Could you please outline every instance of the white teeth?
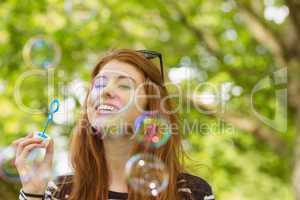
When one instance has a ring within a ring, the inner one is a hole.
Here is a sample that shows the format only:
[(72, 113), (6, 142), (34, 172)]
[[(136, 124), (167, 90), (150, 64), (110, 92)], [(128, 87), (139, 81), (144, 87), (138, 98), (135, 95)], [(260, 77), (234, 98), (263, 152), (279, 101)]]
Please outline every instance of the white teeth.
[(99, 110), (112, 111), (116, 108), (115, 107), (108, 105), (103, 104), (99, 105), (97, 109)]

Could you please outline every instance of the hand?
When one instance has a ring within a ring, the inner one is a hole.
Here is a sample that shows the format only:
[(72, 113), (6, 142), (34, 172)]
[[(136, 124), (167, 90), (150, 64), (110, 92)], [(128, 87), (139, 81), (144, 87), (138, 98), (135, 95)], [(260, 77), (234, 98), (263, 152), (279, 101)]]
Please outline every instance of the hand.
[[(53, 150), (54, 152), (53, 144), (53, 140), (51, 139), (46, 143), (42, 140), (38, 138), (34, 138), (32, 132), (25, 137), (14, 141), (13, 141), (12, 145), (16, 148), (16, 154), (15, 165), (19, 174), (24, 192), (28, 193), (32, 193), (43, 194), (51, 177), (52, 166), (53, 162)], [(29, 152), (37, 148), (46, 148), (46, 153), (44, 159), (40, 161), (34, 161), (30, 163), (28, 159)]]

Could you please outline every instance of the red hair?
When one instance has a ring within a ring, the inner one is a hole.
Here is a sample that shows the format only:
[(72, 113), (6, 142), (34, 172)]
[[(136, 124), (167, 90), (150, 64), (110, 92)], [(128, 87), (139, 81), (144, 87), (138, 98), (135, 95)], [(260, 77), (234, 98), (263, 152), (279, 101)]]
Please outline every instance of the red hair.
[[(92, 134), (91, 126), (88, 120), (86, 111), (87, 109), (87, 96), (86, 98), (82, 115), (72, 135), (70, 154), (71, 152), (71, 162), (74, 169), (73, 187), (71, 193), (70, 200), (80, 200), (78, 199), (90, 200), (99, 199), (104, 200), (108, 199), (108, 194), (109, 180), (108, 169), (105, 156), (105, 151), (103, 141), (99, 139), (95, 139), (95, 135)], [(148, 151), (146, 152), (153, 154), (159, 158), (164, 162), (169, 174), (169, 183), (167, 188), (156, 197), (149, 197), (143, 196), (129, 187), (128, 195), (130, 200), (138, 200), (142, 199), (147, 200), (153, 199), (164, 200), (179, 200), (181, 196), (177, 192), (177, 177), (183, 170), (183, 156), (184, 154), (181, 142), (181, 137), (178, 129), (173, 129), (170, 138), (166, 144), (156, 149), (148, 150), (137, 144), (132, 154)], [(150, 60), (144, 57), (142, 53), (128, 49), (119, 49), (111, 51), (100, 60), (93, 70), (91, 79), (94, 78), (105, 64), (114, 59), (123, 62), (130, 64), (138, 68), (145, 76), (149, 80), (153, 83), (146, 86), (145, 89), (147, 96), (155, 93), (154, 85), (159, 88), (161, 98), (168, 96), (168, 92), (164, 86), (162, 81), (160, 72), (157, 66)], [(148, 99), (147, 110), (151, 111), (158, 110), (167, 116), (172, 125), (178, 125), (174, 127), (179, 127), (177, 114), (166, 112), (173, 110), (173, 106), (169, 98), (165, 100), (164, 105), (165, 110), (160, 109), (161, 99)]]

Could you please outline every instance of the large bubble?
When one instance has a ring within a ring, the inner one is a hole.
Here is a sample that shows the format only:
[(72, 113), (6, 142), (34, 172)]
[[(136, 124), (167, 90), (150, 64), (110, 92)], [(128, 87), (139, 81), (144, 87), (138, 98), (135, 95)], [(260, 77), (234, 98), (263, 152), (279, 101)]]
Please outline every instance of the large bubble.
[(43, 174), (37, 174), (37, 170), (40, 165), (44, 160), (46, 153), (46, 149), (44, 148), (36, 148), (30, 151), (26, 158), (25, 158), (23, 166), (24, 166), (23, 172), (27, 175), (25, 175), (20, 176), (15, 164), (16, 156), (16, 147), (12, 146), (8, 146), (6, 147), (1, 149), (0, 152), (0, 177), (10, 182), (23, 182), (30, 181), (31, 178), (37, 176), (45, 178), (51, 176), (52, 172), (48, 172), (44, 171)]
[[(26, 175), (26, 177), (20, 177), (16, 168), (15, 164), (15, 160), (16, 148), (12, 146), (8, 146), (0, 150), (0, 177), (4, 179), (11, 182), (19, 182), (22, 180), (21, 179), (25, 181), (34, 175), (33, 174), (34, 170), (32, 170), (32, 173)], [(33, 162), (28, 161), (28, 166), (29, 166), (33, 168)]]
[(169, 174), (163, 162), (155, 156), (151, 154), (137, 154), (130, 158), (126, 164), (125, 169), (126, 174), (129, 186), (135, 191), (147, 196), (152, 196), (154, 197), (159, 195), (159, 193), (166, 189), (168, 185), (169, 181)]
[(44, 68), (56, 67), (59, 63), (61, 58), (61, 51), (59, 46), (53, 41), (52, 40), (42, 36), (37, 36), (28, 40), (23, 49), (23, 57), (25, 62), (28, 66), (32, 66)]
[(158, 113), (154, 112), (144, 112), (143, 114), (136, 118), (134, 126), (134, 136), (136, 140), (140, 143), (144, 144), (146, 146), (157, 148), (165, 144), (169, 139), (171, 135), (171, 131), (170, 122), (164, 117)]

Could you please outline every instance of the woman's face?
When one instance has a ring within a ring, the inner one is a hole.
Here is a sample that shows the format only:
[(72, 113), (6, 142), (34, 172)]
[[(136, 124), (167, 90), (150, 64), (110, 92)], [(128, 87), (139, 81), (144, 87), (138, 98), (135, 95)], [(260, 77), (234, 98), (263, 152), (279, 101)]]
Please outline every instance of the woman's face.
[[(112, 60), (104, 65), (93, 80), (90, 92), (87, 101), (87, 112), (89, 121), (92, 126), (102, 131), (104, 135), (122, 134), (119, 132), (125, 127), (132, 126), (137, 116), (139, 116), (146, 106), (147, 101), (144, 87), (140, 87), (144, 82), (145, 78), (142, 72), (138, 70), (135, 66), (116, 60)], [(138, 94), (139, 98), (135, 98)]]

